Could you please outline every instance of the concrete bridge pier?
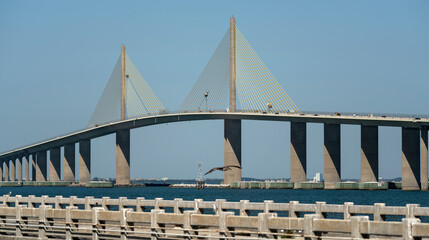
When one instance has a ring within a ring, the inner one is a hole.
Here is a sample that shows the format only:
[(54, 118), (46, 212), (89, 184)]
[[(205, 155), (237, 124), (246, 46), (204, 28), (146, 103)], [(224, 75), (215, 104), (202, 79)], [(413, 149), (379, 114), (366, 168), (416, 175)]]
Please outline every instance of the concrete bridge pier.
[(305, 182), (307, 178), (306, 171), (306, 130), (306, 122), (291, 122), (290, 127), (291, 125), (291, 155), (290, 170), (291, 182), (296, 183), (294, 184), (301, 182)]
[(23, 158), (24, 165), (25, 167), (24, 166), (25, 177), (24, 175), (25, 181), (29, 181), (29, 157), (30, 157), (29, 155), (25, 155)]
[(3, 163), (4, 163), (3, 159), (0, 159), (0, 182), (4, 181), (3, 180)]
[(37, 158), (37, 154), (32, 154), (31, 168), (32, 176), (32, 181), (36, 181), (36, 170)]
[(64, 147), (64, 163), (63, 161), (64, 169), (64, 181), (74, 183), (75, 181), (75, 143), (69, 143), (71, 144), (66, 144)]
[(362, 124), (361, 129), (361, 182), (378, 182), (379, 164), (379, 159), (378, 136), (378, 126), (363, 126)]
[(420, 190), (420, 133), (420, 129), (414, 128), (408, 128), (402, 127), (402, 190)]
[[(224, 166), (228, 165), (241, 166), (241, 120), (224, 120)], [(232, 182), (237, 182), (241, 181), (241, 176), (242, 172), (241, 169), (236, 168), (232, 168), (232, 169), (224, 172), (224, 183), (229, 184)]]
[(130, 131), (131, 130), (127, 129), (116, 130), (116, 184), (122, 185), (125, 184), (130, 184)]
[(4, 171), (4, 181), (9, 181), (9, 161), (7, 160), (5, 161), (3, 167), (4, 165), (3, 173)]
[(22, 181), (22, 162), (23, 156), (19, 156), (17, 162), (17, 181), (20, 182)]
[(80, 184), (88, 182), (91, 180), (91, 161), (90, 156), (91, 151), (90, 140), (83, 140), (79, 142), (79, 182)]
[(60, 148), (58, 147), (54, 148), (51, 148), (50, 151), (50, 175), (49, 173), (50, 179), (48, 179), (52, 182), (56, 182), (60, 181), (61, 178), (60, 177), (61, 170), (60, 169)]
[(16, 167), (15, 169), (16, 159), (18, 158), (14, 157), (13, 156), (12, 160), (9, 161), (11, 173), (11, 179), (9, 179), (13, 182), (17, 181), (16, 180)]
[(36, 170), (36, 181), (39, 182), (45, 182), (47, 179), (47, 151), (41, 151), (37, 153)]
[(421, 130), (420, 144), (421, 154), (421, 190), (423, 191), (427, 191), (428, 189), (428, 128), (424, 126)]
[(341, 137), (340, 124), (329, 124), (325, 123), (324, 126), (324, 181), (325, 189), (335, 189), (335, 183), (341, 181)]

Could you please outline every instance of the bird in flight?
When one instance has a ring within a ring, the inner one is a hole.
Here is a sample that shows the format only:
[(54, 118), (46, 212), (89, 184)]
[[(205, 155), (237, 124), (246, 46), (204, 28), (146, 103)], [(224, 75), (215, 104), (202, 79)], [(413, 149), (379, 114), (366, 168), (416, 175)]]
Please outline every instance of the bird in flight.
[(240, 169), (242, 168), (240, 166), (232, 165), (228, 165), (221, 167), (217, 167), (213, 168), (204, 174), (205, 175), (206, 175), (215, 171), (218, 170), (222, 171), (226, 171), (230, 170), (234, 167)]

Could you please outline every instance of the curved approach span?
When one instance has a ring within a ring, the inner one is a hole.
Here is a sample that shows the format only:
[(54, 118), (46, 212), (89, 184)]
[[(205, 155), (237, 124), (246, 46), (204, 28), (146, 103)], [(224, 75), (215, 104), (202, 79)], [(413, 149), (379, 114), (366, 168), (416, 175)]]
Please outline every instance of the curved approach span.
[(347, 124), (367, 126), (387, 126), (413, 128), (420, 128), (423, 126), (429, 127), (429, 119), (404, 118), (396, 117), (380, 117), (358, 116), (339, 116), (310, 114), (272, 113), (263, 113), (259, 112), (255, 113), (227, 112), (200, 112), (196, 113), (182, 113), (148, 116), (114, 122), (97, 126), (73, 133), (57, 137), (41, 142), (9, 151), (0, 154), (0, 158), (7, 158), (22, 155), (35, 153), (39, 151), (48, 150), (51, 148), (64, 146), (65, 144), (78, 142), (82, 140), (86, 140), (100, 137), (114, 133), (118, 130), (123, 129), (131, 129), (160, 124), (185, 121), (227, 119), (253, 120), (272, 121), (299, 122), (317, 123), (338, 124)]

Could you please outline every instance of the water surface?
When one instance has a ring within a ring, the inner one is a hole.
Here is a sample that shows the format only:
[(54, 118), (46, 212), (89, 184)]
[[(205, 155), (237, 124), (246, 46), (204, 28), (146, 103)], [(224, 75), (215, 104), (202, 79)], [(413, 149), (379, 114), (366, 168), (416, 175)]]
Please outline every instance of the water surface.
[(112, 198), (126, 197), (132, 199), (139, 197), (143, 197), (147, 199), (162, 198), (167, 199), (182, 198), (185, 200), (202, 199), (206, 201), (211, 201), (217, 199), (224, 199), (231, 201), (249, 200), (252, 202), (262, 202), (265, 200), (272, 200), (275, 202), (281, 202), (298, 201), (302, 203), (314, 203), (317, 201), (323, 201), (332, 204), (342, 204), (345, 202), (354, 202), (355, 205), (372, 205), (375, 203), (384, 203), (391, 206), (404, 206), (409, 203), (419, 204), (422, 206), (429, 207), (429, 192), (393, 190), (381, 191), (351, 190), (304, 190), (282, 189), (211, 189), (207, 188), (202, 190), (179, 188), (157, 187), (140, 187), (118, 188), (95, 188), (73, 187), (36, 187), (27, 186), (23, 187), (0, 187), (0, 195), (12, 192), (11, 196), (18, 195), (26, 196), (31, 195), (39, 196), (46, 195), (51, 197), (60, 196), (66, 197), (73, 196), (81, 197), (92, 196), (99, 198), (106, 196)]

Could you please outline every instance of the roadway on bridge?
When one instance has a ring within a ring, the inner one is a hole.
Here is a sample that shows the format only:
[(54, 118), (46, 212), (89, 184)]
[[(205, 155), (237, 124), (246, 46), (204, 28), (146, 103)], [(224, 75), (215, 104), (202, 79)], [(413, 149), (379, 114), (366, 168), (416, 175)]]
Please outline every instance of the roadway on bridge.
[(176, 113), (141, 117), (99, 125), (69, 134), (64, 135), (30, 145), (11, 150), (0, 154), (0, 158), (7, 158), (19, 155), (30, 154), (56, 147), (61, 147), (69, 143), (75, 143), (84, 140), (96, 138), (114, 133), (119, 129), (131, 129), (160, 124), (185, 121), (208, 120), (236, 119), (245, 120), (274, 121), (297, 122), (336, 124), (349, 124), (354, 125), (377, 126), (420, 128), (423, 126), (429, 127), (429, 119), (424, 118), (388, 117), (381, 117), (350, 115), (342, 115), (338, 116), (319, 114), (278, 113), (274, 112), (197, 112), (195, 113)]

